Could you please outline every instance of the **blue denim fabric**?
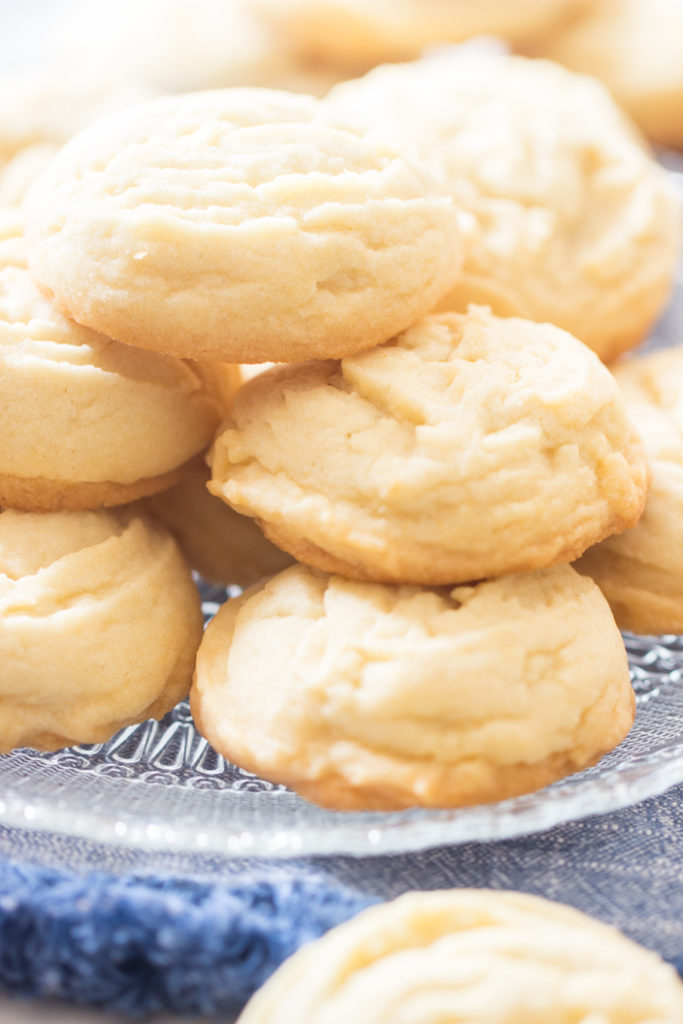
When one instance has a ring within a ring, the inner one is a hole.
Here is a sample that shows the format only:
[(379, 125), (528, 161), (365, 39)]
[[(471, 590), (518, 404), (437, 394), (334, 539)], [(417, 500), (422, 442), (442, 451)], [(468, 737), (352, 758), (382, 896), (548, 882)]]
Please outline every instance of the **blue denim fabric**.
[(565, 902), (612, 924), (674, 962), (683, 974), (683, 786), (657, 798), (609, 815), (560, 826), (544, 834), (495, 843), (443, 847), (421, 853), (360, 859), (341, 857), (266, 863), (154, 855), (142, 862), (132, 851), (81, 842), (76, 858), (71, 840), (69, 871), (51, 868), (48, 862), (64, 863), (63, 838), (0, 828), (0, 851), (15, 858), (0, 861), (0, 988), (15, 994), (49, 996), (138, 1014), (160, 1010), (204, 1013), (235, 1010), (294, 949), (373, 902), (410, 890), (462, 886), (518, 889)]

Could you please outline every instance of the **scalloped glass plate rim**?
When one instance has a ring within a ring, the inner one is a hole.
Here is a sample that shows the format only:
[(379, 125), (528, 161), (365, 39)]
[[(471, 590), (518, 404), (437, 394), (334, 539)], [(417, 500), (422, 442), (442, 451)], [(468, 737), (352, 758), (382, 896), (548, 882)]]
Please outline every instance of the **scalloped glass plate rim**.
[[(683, 743), (668, 751), (667, 760), (653, 768), (661, 753), (655, 751), (628, 765), (619, 765), (577, 787), (560, 784), (496, 804), (440, 811), (418, 809), (400, 812), (354, 814), (357, 823), (351, 831), (345, 823), (346, 812), (329, 812), (330, 819), (324, 826), (302, 829), (251, 830), (212, 826), (198, 830), (196, 825), (174, 826), (149, 820), (146, 824), (121, 814), (115, 818), (80, 808), (27, 799), (8, 791), (0, 801), (0, 820), (4, 826), (60, 833), (67, 836), (155, 852), (180, 852), (199, 855), (286, 857), (290, 856), (387, 854), (471, 842), (500, 840), (547, 830), (558, 824), (628, 807), (683, 782)], [(604, 807), (607, 788), (611, 797), (609, 808)], [(363, 830), (358, 825), (358, 817), (368, 820)], [(131, 779), (120, 784), (129, 787)]]

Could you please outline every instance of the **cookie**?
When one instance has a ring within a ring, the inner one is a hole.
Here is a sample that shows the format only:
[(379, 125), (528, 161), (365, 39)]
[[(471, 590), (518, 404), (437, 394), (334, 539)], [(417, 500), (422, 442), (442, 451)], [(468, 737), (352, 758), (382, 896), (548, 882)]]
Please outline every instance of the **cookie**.
[(91, 122), (107, 114), (150, 99), (158, 92), (150, 85), (114, 77), (97, 70), (90, 72), (53, 70), (44, 72), (28, 71), (4, 73), (0, 77), (0, 161), (9, 160), (25, 148), (38, 144), (52, 144), (57, 148)]
[(232, 417), (217, 436), (211, 457), (213, 470), (209, 489), (240, 512), (256, 517), (268, 537), (298, 559), (322, 569), (361, 579), (434, 585), (466, 581), (570, 561), (594, 542), (636, 524), (642, 512), (648, 482), (643, 448), (626, 417), (616, 383), (597, 357), (570, 335), (550, 325), (495, 317), (486, 309), (471, 307), (467, 314), (430, 315), (389, 343), (341, 361), (318, 361), (266, 371), (239, 389)]
[(187, 464), (201, 455), (228, 408), (238, 380), (237, 369), (221, 364), (201, 365), (124, 346), (66, 319), (37, 289), (21, 261), (20, 218), (7, 215), (4, 232), (0, 217), (0, 505), (31, 511), (83, 509), (122, 504), (170, 486), (182, 475)]
[(164, 99), (97, 123), (63, 149), (26, 198), (31, 271), (63, 310), (82, 323), (124, 342), (180, 356), (248, 363), (338, 357), (382, 342), (432, 308), (458, 275), (459, 219), (450, 199), (434, 197), (431, 177), (384, 145), (367, 141), (361, 130), (337, 125), (314, 98), (267, 90), (233, 89)]
[(21, 150), (4, 164), (0, 163), (0, 206), (19, 206), (29, 188), (45, 169), (59, 148), (56, 144), (50, 142), (34, 143)]
[(293, 789), (314, 802), (335, 809), (398, 809), (412, 806), (449, 807), (501, 800), (538, 788), (593, 763), (622, 740), (633, 722), (634, 703), (624, 646), (605, 600), (594, 583), (567, 566), (441, 591), (361, 583), (296, 565), (224, 605), (208, 628), (199, 651), (190, 704), (198, 729), (220, 753), (241, 767)]
[(616, 100), (634, 119), (653, 142), (665, 146), (683, 148), (683, 6), (679, 0), (602, 0), (589, 8), (584, 17), (565, 26), (538, 46), (540, 53), (576, 71), (595, 76), (607, 86)]
[(680, 205), (665, 172), (648, 156), (638, 135), (599, 83), (546, 62), (506, 56), (468, 56), (466, 52), (411, 64), (378, 68), (362, 79), (336, 87), (327, 101), (346, 115), (356, 117), (383, 140), (429, 163), (464, 214), (465, 261), (463, 274), (437, 308), (462, 311), (470, 301), (488, 305), (498, 314), (551, 322), (571, 332), (608, 362), (643, 339), (665, 303), (675, 269), (680, 237)]
[(153, 83), (162, 89), (175, 92), (239, 86), (293, 87), (299, 71), (304, 77), (308, 71), (283, 44), (283, 38), (258, 14), (255, 4), (249, 0), (147, 0), (142, 4), (132, 0), (118, 0), (114, 5), (108, 0), (72, 0), (65, 11), (58, 29), (60, 58), (71, 66), (96, 69), (105, 68), (116, 74)]
[(187, 692), (203, 625), (199, 597), (188, 568), (174, 540), (160, 525), (127, 511), (33, 514), (7, 510), (0, 512), (0, 658), (3, 668), (0, 690), (0, 749), (4, 752), (23, 745), (49, 750), (78, 743), (102, 743), (123, 726), (166, 714)]
[(577, 564), (577, 568), (591, 576), (603, 591), (620, 626), (631, 631), (650, 634), (683, 633), (683, 345), (628, 360), (614, 368), (614, 373), (623, 395), (628, 414), (642, 437), (651, 466), (652, 480), (643, 517), (635, 528), (589, 549)]
[(683, 1018), (683, 984), (673, 968), (654, 953), (634, 943), (613, 928), (564, 905), (525, 894), (504, 891), (456, 889), (445, 891), (408, 893), (391, 902), (367, 910), (304, 947), (282, 965), (249, 1002), (237, 1024), (341, 1024), (351, 1018), (359, 1024), (381, 1024), (402, 1020), (433, 1024), (449, 1021), (474, 1021), (486, 1024), (575, 1021), (613, 1024), (673, 1024)]
[(209, 474), (205, 466), (190, 469), (175, 486), (148, 498), (142, 503), (146, 511), (160, 519), (175, 537), (191, 566), (200, 573), (205, 580), (219, 584), (235, 584), (245, 587), (290, 565), (292, 558), (267, 540), (251, 518), (239, 515), (222, 501), (209, 493), (206, 487)]
[(295, 49), (306, 57), (351, 68), (366, 69), (378, 63), (416, 58), (424, 47), (441, 43), (459, 42), (478, 35), (502, 36), (510, 42), (527, 43), (543, 35), (585, 5), (579, 0), (527, 0), (522, 4), (511, 3), (507, 0), (421, 0), (260, 0), (260, 9), (272, 18), (279, 32)]

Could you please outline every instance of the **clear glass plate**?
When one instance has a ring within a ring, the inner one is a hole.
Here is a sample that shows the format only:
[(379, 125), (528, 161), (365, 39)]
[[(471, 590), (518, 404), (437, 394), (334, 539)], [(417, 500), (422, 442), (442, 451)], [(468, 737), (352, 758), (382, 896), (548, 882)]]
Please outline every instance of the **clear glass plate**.
[[(594, 767), (534, 793), (496, 804), (448, 811), (415, 810), (391, 813), (332, 812), (320, 809), (288, 791), (225, 762), (195, 730), (185, 701), (160, 722), (150, 721), (123, 730), (107, 744), (74, 748), (49, 754), (22, 749), (0, 758), (0, 825), (51, 831), (62, 835), (115, 844), (149, 854), (162, 851), (194, 856), (204, 854), (224, 857), (341, 854), (363, 855), (423, 849), (435, 845), (508, 838), (593, 814), (609, 812), (658, 793), (683, 780), (683, 637), (646, 638), (627, 635), (626, 640), (637, 702), (636, 723), (624, 743)], [(683, 275), (679, 275), (675, 296), (648, 345), (665, 345), (683, 341)], [(227, 591), (203, 586), (205, 613), (211, 615)], [(683, 161), (679, 156), (664, 158), (671, 169), (683, 170)], [(671, 175), (683, 195), (683, 174)]]

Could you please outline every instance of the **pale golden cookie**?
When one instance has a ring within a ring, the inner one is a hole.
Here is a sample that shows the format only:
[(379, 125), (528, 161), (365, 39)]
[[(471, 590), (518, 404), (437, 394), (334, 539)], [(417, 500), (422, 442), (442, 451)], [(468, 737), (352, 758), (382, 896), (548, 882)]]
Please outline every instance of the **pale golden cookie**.
[(237, 369), (223, 364), (200, 365), (124, 346), (67, 319), (38, 291), (21, 261), (20, 217), (0, 219), (0, 505), (32, 511), (82, 509), (121, 504), (170, 486), (181, 476), (187, 463), (200, 455), (212, 440), (214, 430), (229, 409), (231, 395), (238, 383)]
[(652, 141), (661, 145), (683, 147), (683, 4), (678, 0), (602, 0), (589, 9), (583, 18), (567, 25), (539, 47), (540, 53), (576, 71), (592, 75), (601, 80)]
[(267, 536), (301, 561), (359, 579), (432, 584), (452, 583), (532, 569), (572, 559), (598, 539), (636, 524), (644, 506), (648, 475), (641, 443), (627, 420), (617, 386), (595, 355), (571, 336), (550, 325), (493, 317), (488, 310), (472, 306), (468, 313), (429, 316), (391, 342), (340, 362), (314, 362), (267, 371), (239, 389), (232, 417), (218, 435), (213, 449), (211, 490), (241, 512), (257, 517)]
[(638, 136), (600, 84), (547, 62), (507, 56), (470, 56), (466, 53), (377, 69), (364, 78), (332, 89), (328, 102), (341, 112), (359, 119), (380, 138), (428, 162), (463, 213), (465, 271), (437, 308), (463, 310), (469, 302), (486, 303), (497, 313), (550, 322), (570, 331), (607, 361), (641, 341), (666, 301), (675, 268), (680, 235), (679, 202), (663, 170), (650, 158)]
[(49, 142), (41, 142), (28, 146), (20, 151), (4, 164), (0, 163), (0, 204), (14, 206), (20, 205), (26, 193), (35, 180), (45, 169), (59, 148), (57, 144)]
[(442, 1024), (465, 1021), (474, 1024), (679, 1024), (683, 1017), (683, 985), (675, 970), (656, 954), (632, 942), (615, 929), (566, 906), (522, 893), (458, 889), (446, 891), (408, 893), (389, 903), (369, 909), (298, 951), (254, 994), (237, 1024), (353, 1024)]
[(14, 72), (0, 75), (0, 161), (9, 160), (25, 148), (42, 143), (51, 143), (57, 148), (91, 122), (109, 113), (149, 100), (158, 92), (150, 85), (114, 77), (95, 68), (91, 74), (78, 71)]
[(130, 344), (183, 356), (240, 362), (287, 361), (313, 357), (339, 357), (383, 341), (433, 307), (453, 283), (459, 270), (459, 219), (450, 199), (434, 197), (432, 177), (380, 143), (369, 142), (353, 127), (337, 127), (323, 103), (311, 97), (258, 89), (233, 89), (164, 99), (97, 123), (63, 148), (26, 198), (31, 271), (64, 311), (84, 324)]
[(147, 511), (161, 520), (176, 538), (191, 566), (208, 581), (245, 587), (290, 565), (292, 558), (267, 540), (251, 518), (239, 515), (222, 501), (209, 493), (206, 487), (209, 474), (205, 467), (198, 467), (187, 472), (178, 484), (145, 500), (142, 504)]
[(305, 77), (308, 71), (283, 44), (283, 36), (259, 15), (252, 0), (127, 0), (73, 0), (64, 13), (59, 29), (61, 58), (73, 66), (97, 69), (106, 68), (112, 73), (150, 81), (164, 89), (177, 92), (233, 86), (262, 86), (294, 89), (298, 73)]
[(365, 69), (382, 62), (412, 59), (425, 47), (441, 43), (459, 42), (478, 35), (501, 36), (514, 43), (529, 42), (542, 36), (585, 5), (585, 0), (525, 0), (521, 4), (508, 0), (362, 0), (257, 0), (257, 6), (268, 14), (293, 47), (306, 56), (358, 69)]
[(589, 549), (577, 565), (578, 570), (593, 577), (605, 594), (620, 627), (641, 633), (683, 633), (683, 345), (626, 361), (615, 368), (614, 373), (623, 395), (628, 414), (644, 441), (652, 472), (652, 482), (643, 516), (637, 527)]
[(190, 704), (198, 729), (220, 753), (241, 767), (292, 788), (317, 803), (337, 809), (390, 809), (414, 806), (449, 807), (500, 800), (538, 788), (594, 762), (623, 739), (633, 722), (634, 703), (624, 646), (606, 602), (594, 584), (567, 565), (446, 591), (362, 583), (296, 565), (224, 605), (208, 628), (199, 651)]
[(0, 513), (0, 660), (3, 666), (0, 687), (0, 750), (7, 751), (21, 745), (53, 750), (74, 743), (102, 743), (123, 726), (152, 717), (160, 718), (186, 694), (203, 625), (199, 597), (185, 561), (170, 534), (151, 520), (125, 511), (57, 513), (40, 515), (6, 510)]

